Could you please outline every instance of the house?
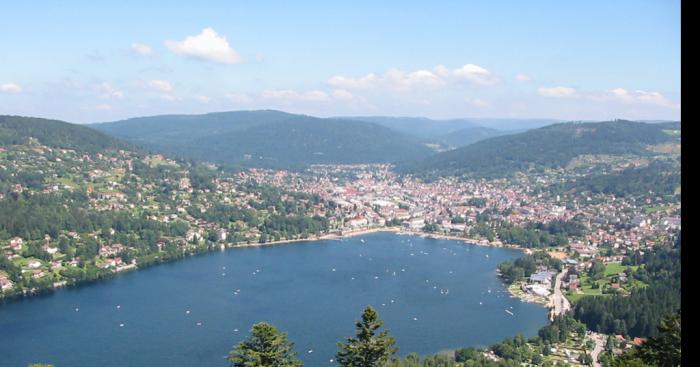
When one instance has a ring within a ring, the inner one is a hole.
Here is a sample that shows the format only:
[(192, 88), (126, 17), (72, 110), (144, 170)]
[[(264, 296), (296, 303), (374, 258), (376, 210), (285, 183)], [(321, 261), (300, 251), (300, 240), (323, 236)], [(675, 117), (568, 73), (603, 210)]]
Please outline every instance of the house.
[(21, 250), (22, 249), (23, 239), (19, 237), (15, 237), (11, 239), (10, 240), (9, 245), (12, 250), (17, 252)]
[(222, 241), (226, 241), (227, 237), (228, 234), (226, 229), (219, 229), (217, 235), (219, 240)]
[(425, 225), (425, 220), (422, 218), (415, 218), (406, 223), (407, 227), (412, 230), (421, 230)]
[(41, 267), (42, 263), (40, 261), (34, 260), (32, 260), (28, 262), (27, 265), (29, 268), (36, 268)]
[(550, 251), (548, 252), (547, 252), (550, 257), (557, 259), (561, 261), (566, 261), (564, 260), (568, 257), (567, 256), (566, 252), (560, 251)]
[(352, 228), (357, 228), (366, 226), (369, 224), (368, 220), (360, 215), (357, 216), (347, 221), (346, 220), (345, 225)]
[(1, 278), (0, 276), (0, 290), (5, 291), (11, 289), (13, 286), (13, 284), (11, 280), (10, 280), (6, 277), (2, 276)]
[(647, 226), (649, 224), (649, 220), (646, 218), (640, 216), (636, 216), (638, 217), (633, 218), (631, 222), (633, 226), (642, 227), (642, 228)]
[(530, 283), (541, 284), (549, 286), (551, 283), (551, 279), (554, 274), (553, 272), (547, 271), (540, 271), (530, 275), (529, 279)]

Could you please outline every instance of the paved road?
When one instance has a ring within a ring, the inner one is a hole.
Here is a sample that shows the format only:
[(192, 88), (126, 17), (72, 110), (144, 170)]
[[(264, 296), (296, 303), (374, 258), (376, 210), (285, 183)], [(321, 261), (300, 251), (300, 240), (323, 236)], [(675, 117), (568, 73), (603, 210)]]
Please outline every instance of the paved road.
[(561, 291), (561, 285), (562, 279), (566, 273), (566, 268), (557, 275), (555, 279), (554, 292), (551, 298), (550, 303), (550, 307), (552, 307), (550, 314), (550, 319), (553, 320), (555, 316), (557, 316), (566, 312), (571, 308), (570, 302), (568, 301)]
[(595, 346), (592, 352), (591, 351), (591, 356), (593, 360), (593, 367), (601, 367), (601, 365), (598, 361), (598, 356), (603, 350), (607, 341), (607, 337), (603, 334), (595, 333), (591, 333), (591, 336), (595, 342)]

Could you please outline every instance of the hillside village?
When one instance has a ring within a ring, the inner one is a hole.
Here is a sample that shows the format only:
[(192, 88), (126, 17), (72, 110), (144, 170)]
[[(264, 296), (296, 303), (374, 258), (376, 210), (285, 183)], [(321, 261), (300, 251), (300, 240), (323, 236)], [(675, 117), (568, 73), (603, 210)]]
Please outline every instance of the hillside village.
[[(579, 159), (575, 168), (553, 169), (538, 173), (491, 180), (444, 177), (431, 180), (395, 173), (390, 164), (316, 165), (300, 172), (254, 168), (233, 171), (211, 164), (170, 159), (165, 156), (121, 149), (90, 152), (46, 146), (31, 138), (25, 144), (0, 147), (0, 287), (2, 298), (40, 293), (52, 289), (114, 276), (119, 273), (204, 252), (234, 247), (328, 238), (386, 230), (417, 235), (456, 239), (479, 245), (520, 248), (535, 261), (533, 266), (519, 264), (499, 265), (499, 271), (515, 297), (549, 306), (552, 320), (569, 311), (571, 303), (590, 295), (628, 294), (649, 284), (639, 259), (659, 245), (676, 242), (680, 232), (680, 193), (677, 188), (671, 193), (638, 192), (622, 194), (561, 189), (562, 183), (573, 182), (587, 171), (620, 172), (643, 169), (658, 160), (674, 166), (676, 157), (662, 152), (652, 159), (624, 158)], [(571, 345), (557, 344), (550, 359), (576, 363), (587, 355), (585, 344), (593, 340), (599, 345), (606, 335), (592, 334)], [(609, 350), (619, 352), (642, 342), (617, 333)]]
[[(3, 148), (0, 168), (12, 195), (32, 197), (81, 196), (86, 209), (99, 213), (122, 213), (159, 228), (141, 247), (130, 245), (135, 232), (120, 228), (100, 228), (82, 233), (52, 229), (47, 233), (20, 233), (4, 240), (3, 250), (6, 258), (21, 270), (21, 277), (11, 277), (6, 271), (0, 274), (3, 295), (49, 286), (58, 287), (74, 281), (64, 269), (84, 267), (88, 263), (95, 266), (98, 273), (114, 273), (135, 268), (145, 262), (213, 248), (309, 238), (394, 227), (408, 232), (459, 237), (481, 245), (525, 247), (531, 249), (546, 248), (559, 251), (558, 258), (578, 269), (586, 269), (596, 260), (606, 263), (621, 262), (625, 257), (663, 242), (680, 228), (680, 202), (677, 195), (628, 197), (600, 194), (553, 195), (546, 190), (549, 185), (565, 176), (567, 172), (555, 171), (540, 175), (520, 175), (513, 179), (485, 180), (466, 180), (443, 178), (428, 182), (395, 174), (389, 165), (316, 165), (305, 172), (254, 169), (228, 174), (208, 165), (192, 167), (159, 155), (141, 155), (123, 150), (107, 153), (90, 154), (44, 146), (35, 141), (28, 145)], [(546, 244), (530, 232), (542, 232), (536, 228), (515, 237), (503, 230), (503, 225), (525, 227), (553, 222), (578, 224), (584, 230), (558, 233)], [(566, 278), (565, 287), (575, 294), (579, 280), (575, 276)], [(88, 240), (95, 243), (92, 253), (80, 251)], [(621, 285), (617, 282), (609, 285), (615, 290)], [(269, 187), (269, 191), (252, 188)], [(636, 160), (627, 165), (640, 165)]]

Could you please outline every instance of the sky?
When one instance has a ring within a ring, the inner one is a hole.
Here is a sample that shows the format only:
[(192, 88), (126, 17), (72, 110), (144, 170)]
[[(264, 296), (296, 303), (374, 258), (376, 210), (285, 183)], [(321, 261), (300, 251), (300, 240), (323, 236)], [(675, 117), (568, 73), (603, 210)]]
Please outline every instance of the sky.
[(0, 27), (0, 113), (51, 118), (80, 123), (112, 121), (136, 116), (260, 109), (275, 109), (318, 116), (378, 115), (421, 116), (440, 119), (464, 117), (553, 118), (568, 120), (649, 119), (680, 120), (680, 2), (671, 0), (563, 1), (237, 1), (66, 1), (16, 1), (3, 3)]

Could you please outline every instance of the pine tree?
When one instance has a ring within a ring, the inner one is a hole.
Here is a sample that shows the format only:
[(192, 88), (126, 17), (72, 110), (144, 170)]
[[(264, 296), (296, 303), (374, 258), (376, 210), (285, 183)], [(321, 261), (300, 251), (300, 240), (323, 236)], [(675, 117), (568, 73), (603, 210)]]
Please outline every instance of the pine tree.
[(670, 315), (663, 319), (658, 327), (659, 332), (659, 336), (651, 338), (639, 348), (639, 355), (646, 363), (662, 367), (673, 367), (680, 366), (681, 362), (681, 313), (679, 309), (677, 313)]
[(355, 338), (348, 338), (346, 343), (338, 343), (339, 351), (336, 355), (336, 359), (339, 364), (344, 367), (380, 367), (385, 365), (397, 350), (394, 346), (395, 340), (386, 330), (375, 335), (375, 332), (383, 325), (383, 321), (379, 319), (377, 312), (371, 306), (367, 306), (362, 315), (362, 320), (356, 323), (356, 327), (357, 333)]
[(303, 365), (296, 357), (297, 353), (293, 351), (294, 343), (288, 341), (286, 333), (282, 333), (272, 325), (265, 322), (254, 324), (251, 330), (251, 335), (245, 340), (234, 347), (227, 358), (231, 363), (231, 367), (302, 367)]

